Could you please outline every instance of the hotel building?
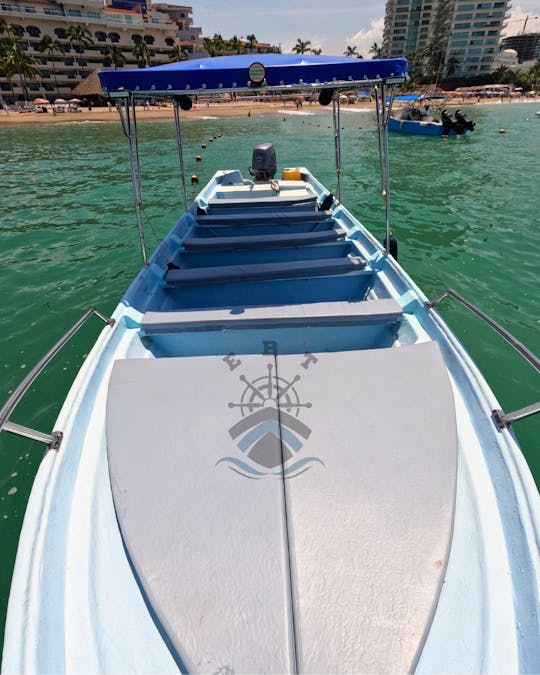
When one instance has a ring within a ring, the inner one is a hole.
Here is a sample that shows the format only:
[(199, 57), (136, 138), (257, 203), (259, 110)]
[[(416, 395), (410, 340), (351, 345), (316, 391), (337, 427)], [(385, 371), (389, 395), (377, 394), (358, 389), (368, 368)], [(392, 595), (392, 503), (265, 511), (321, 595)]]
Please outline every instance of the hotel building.
[[(162, 3), (151, 4), (149, 0), (108, 0), (106, 5), (100, 0), (69, 0), (62, 2), (51, 0), (0, 0), (0, 16), (20, 34), (19, 41), (23, 42), (27, 53), (34, 57), (40, 73), (37, 79), (27, 83), (30, 99), (42, 96), (49, 99), (58, 97), (69, 98), (74, 87), (96, 69), (103, 68), (106, 63), (105, 56), (110, 46), (115, 45), (121, 52), (125, 62), (116, 64), (116, 68), (134, 68), (139, 64), (132, 50), (138, 42), (145, 41), (149, 51), (149, 65), (160, 65), (170, 61), (170, 55), (175, 46), (195, 56), (202, 51), (202, 29), (193, 26), (192, 7)], [(23, 92), (18, 75), (13, 76), (10, 81), (0, 69), (0, 93), (4, 101), (11, 101), (13, 97), (22, 98)], [(89, 31), (92, 43), (87, 45), (78, 45), (68, 40), (68, 28), (74, 25), (81, 25)], [(63, 52), (50, 53), (38, 51), (38, 45), (45, 34), (62, 44)]]
[[(442, 64), (454, 63), (453, 74), (457, 77), (469, 77), (489, 72), (494, 69), (494, 60), (499, 50), (498, 45), (502, 31), (509, 14), (510, 0), (494, 0), (482, 2), (467, 0), (388, 0), (386, 5), (383, 47), (388, 57), (407, 57), (412, 53), (416, 58), (417, 70), (425, 71), (427, 56), (430, 50), (440, 52)], [(443, 65), (441, 76), (446, 73)]]

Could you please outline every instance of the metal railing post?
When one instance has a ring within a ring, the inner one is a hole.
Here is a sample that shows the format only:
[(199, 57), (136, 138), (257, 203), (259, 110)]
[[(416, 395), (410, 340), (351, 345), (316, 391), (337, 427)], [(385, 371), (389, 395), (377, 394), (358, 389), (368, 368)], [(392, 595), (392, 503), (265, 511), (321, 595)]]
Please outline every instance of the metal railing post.
[(95, 315), (110, 326), (114, 325), (115, 320), (104, 315), (93, 307), (87, 311), (55, 344), (38, 362), (29, 372), (11, 395), (0, 411), (0, 432), (5, 431), (46, 443), (53, 448), (58, 448), (62, 436), (61, 432), (54, 432), (50, 435), (10, 422), (9, 418), (12, 412), (37, 377), (60, 350), (91, 316)]
[[(459, 302), (489, 326), (509, 344), (538, 372), (540, 372), (540, 359), (533, 353), (507, 330), (468, 300), (452, 289), (447, 289), (433, 300), (425, 302), (425, 306), (429, 309), (433, 308), (440, 302), (447, 297), (451, 297)], [(540, 412), (540, 401), (510, 413), (505, 413), (501, 410), (495, 410), (491, 412), (499, 430), (511, 425), (511, 423)]]

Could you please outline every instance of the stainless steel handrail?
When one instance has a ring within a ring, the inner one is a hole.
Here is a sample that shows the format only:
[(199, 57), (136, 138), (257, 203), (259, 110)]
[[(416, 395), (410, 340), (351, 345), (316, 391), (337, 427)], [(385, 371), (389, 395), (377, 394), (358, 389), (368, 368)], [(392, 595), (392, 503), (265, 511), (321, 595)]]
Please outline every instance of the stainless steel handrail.
[(11, 395), (0, 411), (0, 432), (5, 431), (43, 442), (47, 443), (51, 448), (55, 449), (59, 447), (62, 436), (61, 432), (56, 431), (49, 435), (11, 422), (9, 420), (10, 415), (21, 399), (37, 377), (60, 350), (91, 316), (95, 315), (110, 326), (114, 324), (115, 320), (104, 315), (93, 307), (87, 311), (54, 345), (39, 361), (22, 381)]
[[(441, 295), (430, 301), (425, 302), (425, 306), (429, 309), (434, 307), (445, 298), (450, 296), (459, 302), (473, 313), (499, 334), (504, 340), (520, 353), (537, 372), (540, 372), (540, 359), (508, 331), (477, 307), (458, 293), (452, 289), (447, 289)], [(538, 402), (513, 412), (505, 414), (502, 410), (496, 410), (492, 411), (495, 422), (500, 429), (510, 426), (512, 422), (516, 421), (540, 412), (540, 402)]]

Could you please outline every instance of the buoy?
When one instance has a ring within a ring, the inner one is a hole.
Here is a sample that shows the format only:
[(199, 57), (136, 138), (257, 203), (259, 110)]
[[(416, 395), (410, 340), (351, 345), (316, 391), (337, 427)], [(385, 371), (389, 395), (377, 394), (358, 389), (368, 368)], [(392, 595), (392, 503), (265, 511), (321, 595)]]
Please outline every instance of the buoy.
[(201, 147), (202, 149), (206, 149), (206, 144), (202, 144)]
[(213, 138), (209, 138), (208, 140), (209, 142), (213, 142)]
[(196, 161), (199, 162), (203, 161), (202, 160), (202, 159), (201, 155), (197, 155), (196, 157)]
[(506, 130), (504, 128), (500, 128), (502, 129), (499, 129), (499, 134), (504, 134)]
[(195, 174), (191, 176), (191, 184), (194, 185), (198, 184), (199, 180), (198, 176)]

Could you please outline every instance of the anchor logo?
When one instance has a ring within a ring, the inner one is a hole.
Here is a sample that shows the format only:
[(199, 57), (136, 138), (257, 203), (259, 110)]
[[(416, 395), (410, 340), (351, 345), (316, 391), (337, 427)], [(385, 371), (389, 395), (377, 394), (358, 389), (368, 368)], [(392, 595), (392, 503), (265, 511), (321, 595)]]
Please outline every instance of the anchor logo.
[[(250, 380), (243, 374), (238, 377), (244, 386), (239, 401), (227, 403), (229, 408), (239, 410), (242, 418), (229, 429), (229, 434), (236, 442), (243, 457), (225, 457), (219, 460), (218, 464), (225, 463), (234, 471), (249, 478), (282, 477), (290, 478), (305, 472), (315, 463), (324, 464), (318, 457), (309, 457), (297, 458), (305, 442), (311, 436), (311, 429), (299, 419), (301, 412), (312, 407), (311, 402), (302, 402), (295, 386), (302, 378), (298, 374), (290, 381), (278, 375), (274, 364), (268, 363), (266, 375)], [(231, 354), (227, 362), (232, 371), (241, 365), (241, 360), (234, 361)], [(315, 358), (311, 356), (312, 362), (316, 362)]]

